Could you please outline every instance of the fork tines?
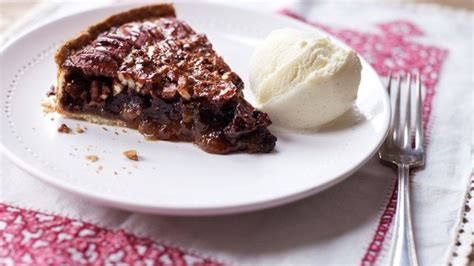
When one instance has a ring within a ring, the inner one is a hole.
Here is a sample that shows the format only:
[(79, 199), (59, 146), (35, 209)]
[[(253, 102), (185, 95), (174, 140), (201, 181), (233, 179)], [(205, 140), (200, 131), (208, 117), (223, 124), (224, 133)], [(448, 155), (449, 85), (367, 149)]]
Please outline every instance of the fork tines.
[[(423, 136), (423, 132), (422, 117), (421, 113), (422, 109), (422, 98), (420, 74), (419, 73), (413, 74), (409, 73), (405, 75), (399, 74), (395, 76), (390, 72), (387, 88), (388, 92), (392, 99), (393, 110), (391, 128), (389, 138), (391, 138), (391, 142), (400, 148), (409, 148), (422, 149), (424, 141)], [(412, 85), (414, 85), (416, 89), (416, 95), (412, 97)], [(397, 80), (397, 85), (392, 87), (393, 80)], [(413, 106), (415, 110), (414, 115), (412, 111)], [(402, 96), (407, 100), (402, 101)], [(402, 86), (402, 82), (407, 85)], [(403, 92), (402, 87), (406, 87)]]

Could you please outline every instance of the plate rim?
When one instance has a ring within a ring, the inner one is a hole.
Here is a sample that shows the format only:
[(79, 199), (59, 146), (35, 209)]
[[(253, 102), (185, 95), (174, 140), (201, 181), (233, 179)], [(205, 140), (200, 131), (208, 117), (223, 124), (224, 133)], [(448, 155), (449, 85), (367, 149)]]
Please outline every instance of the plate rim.
[[(385, 113), (383, 128), (384, 133), (373, 150), (354, 167), (334, 178), (318, 186), (313, 187), (284, 196), (251, 203), (236, 205), (212, 207), (170, 207), (136, 203), (131, 202), (109, 195), (101, 195), (97, 193), (91, 193), (71, 183), (65, 182), (50, 175), (33, 166), (18, 156), (4, 144), (4, 137), (0, 135), (0, 151), (16, 165), (41, 181), (54, 187), (71, 193), (79, 196), (82, 198), (107, 206), (125, 210), (167, 215), (180, 216), (199, 216), (222, 215), (241, 213), (265, 209), (293, 202), (304, 198), (322, 191), (344, 180), (365, 165), (377, 152), (388, 134), (391, 114), (390, 108), (388, 108)], [(143, 3), (122, 3), (114, 6), (107, 5), (93, 8), (70, 14), (62, 15), (39, 24), (25, 31), (20, 35), (11, 39), (0, 48), (0, 54), (2, 54), (16, 43), (30, 34), (43, 28), (59, 22), (70, 17), (79, 17), (84, 14), (92, 12), (105, 11), (112, 9), (131, 8), (143, 5)], [(216, 8), (222, 8), (235, 10), (239, 12), (258, 14), (280, 20), (285, 20), (289, 25), (296, 24), (301, 27), (329, 36), (344, 47), (351, 48), (345, 43), (330, 34), (302, 22), (283, 16), (272, 13), (259, 11), (221, 4), (197, 2), (191, 4), (210, 6)], [(364, 66), (368, 66), (370, 71), (374, 72), (381, 86), (383, 86), (380, 76), (364, 58), (360, 57), (364, 64)], [(383, 92), (384, 97), (383, 101), (390, 106), (389, 96), (385, 89)], [(176, 2), (175, 6), (186, 5), (185, 3)]]

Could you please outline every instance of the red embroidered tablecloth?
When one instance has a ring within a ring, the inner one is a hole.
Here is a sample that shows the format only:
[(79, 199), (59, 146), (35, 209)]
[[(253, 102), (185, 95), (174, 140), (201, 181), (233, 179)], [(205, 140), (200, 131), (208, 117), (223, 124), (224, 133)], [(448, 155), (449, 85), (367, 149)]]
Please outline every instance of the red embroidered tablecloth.
[[(302, 201), (278, 208), (248, 214), (206, 218), (179, 218), (134, 214), (91, 205), (87, 202), (44, 185), (3, 159), (1, 178), (2, 189), (0, 209), (0, 265), (43, 264), (65, 265), (86, 264), (97, 265), (122, 263), (132, 265), (207, 265), (230, 264), (266, 265), (307, 264), (384, 264), (396, 203), (396, 192), (393, 171), (379, 165), (375, 158), (346, 181), (326, 191)], [(469, 161), (464, 159), (466, 149), (461, 142), (470, 137), (462, 132), (468, 127), (462, 122), (469, 119), (468, 99), (461, 96), (468, 94), (472, 67), (468, 59), (472, 54), (472, 40), (465, 37), (473, 30), (467, 25), (472, 16), (461, 12), (430, 7), (366, 5), (310, 4), (306, 2), (292, 5), (278, 12), (283, 15), (311, 24), (343, 40), (372, 64), (382, 77), (386, 77), (389, 71), (402, 73), (420, 71), (424, 84), (423, 119), (428, 141), (428, 165), (425, 170), (417, 173), (413, 179), (414, 223), (421, 264), (445, 264), (452, 259), (456, 238), (462, 221), (464, 197), (468, 187), (469, 176), (465, 176)], [(454, 134), (452, 128), (460, 130)]]

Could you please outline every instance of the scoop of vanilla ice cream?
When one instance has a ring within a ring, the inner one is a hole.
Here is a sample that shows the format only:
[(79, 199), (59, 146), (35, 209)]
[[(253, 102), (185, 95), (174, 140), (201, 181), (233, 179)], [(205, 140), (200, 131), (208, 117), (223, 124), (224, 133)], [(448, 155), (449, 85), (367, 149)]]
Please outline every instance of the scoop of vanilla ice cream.
[(280, 29), (272, 32), (256, 50), (251, 58), (250, 67), (250, 84), (256, 98), (257, 103), (263, 111), (268, 113), (274, 124), (288, 128), (303, 129), (316, 128), (338, 117), (349, 109), (356, 98), (361, 76), (361, 65), (360, 60), (354, 51), (343, 49), (332, 43), (330, 39), (317, 33), (293, 29)]

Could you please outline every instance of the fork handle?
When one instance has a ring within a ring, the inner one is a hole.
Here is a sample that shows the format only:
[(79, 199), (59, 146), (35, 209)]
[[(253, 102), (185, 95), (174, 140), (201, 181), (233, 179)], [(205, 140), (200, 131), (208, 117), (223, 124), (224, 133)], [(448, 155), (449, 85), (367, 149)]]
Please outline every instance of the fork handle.
[(391, 249), (390, 254), (390, 265), (403, 266), (418, 266), (418, 262), (417, 258), (412, 228), (411, 218), (410, 201), (409, 167), (407, 164), (398, 164), (398, 189), (396, 213)]

